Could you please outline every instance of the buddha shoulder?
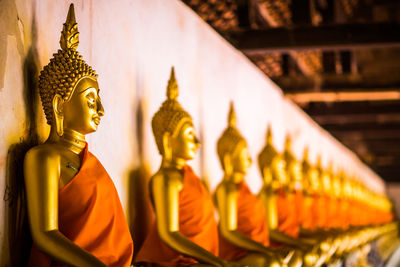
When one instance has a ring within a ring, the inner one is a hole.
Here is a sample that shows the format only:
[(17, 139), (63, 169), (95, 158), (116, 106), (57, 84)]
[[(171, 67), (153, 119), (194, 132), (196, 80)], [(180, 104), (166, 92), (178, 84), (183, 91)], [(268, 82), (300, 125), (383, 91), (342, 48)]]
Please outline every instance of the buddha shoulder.
[(41, 144), (43, 145), (39, 145), (32, 148), (26, 153), (24, 162), (25, 166), (26, 167), (27, 167), (33, 164), (37, 166), (50, 165), (56, 162), (60, 161), (61, 152), (57, 145), (53, 144)]
[(220, 191), (226, 193), (236, 193), (238, 190), (238, 185), (234, 183), (227, 181), (221, 181), (221, 183), (217, 186), (216, 191)]
[(32, 148), (27, 152), (25, 156), (25, 160), (31, 160), (37, 158), (43, 159), (51, 157), (59, 156), (60, 152), (58, 151), (60, 150), (57, 145), (53, 144), (42, 144)]
[(158, 184), (163, 187), (170, 186), (176, 186), (180, 189), (182, 188), (183, 184), (183, 176), (181, 172), (179, 170), (171, 168), (161, 168), (152, 176), (151, 181), (153, 185)]
[(222, 181), (216, 188), (213, 196), (216, 203), (219, 203), (219, 201), (226, 201), (227, 198), (232, 198), (230, 197), (236, 198), (238, 194), (238, 186), (235, 184), (230, 182), (224, 181)]

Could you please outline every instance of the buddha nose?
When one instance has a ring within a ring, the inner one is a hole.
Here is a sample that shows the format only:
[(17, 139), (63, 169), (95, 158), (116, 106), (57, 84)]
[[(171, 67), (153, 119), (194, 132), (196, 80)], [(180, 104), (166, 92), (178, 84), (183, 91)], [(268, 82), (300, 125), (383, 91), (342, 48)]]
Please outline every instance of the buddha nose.
[(97, 112), (100, 117), (103, 116), (104, 116), (104, 108), (102, 104), (100, 99), (98, 99), (97, 102)]

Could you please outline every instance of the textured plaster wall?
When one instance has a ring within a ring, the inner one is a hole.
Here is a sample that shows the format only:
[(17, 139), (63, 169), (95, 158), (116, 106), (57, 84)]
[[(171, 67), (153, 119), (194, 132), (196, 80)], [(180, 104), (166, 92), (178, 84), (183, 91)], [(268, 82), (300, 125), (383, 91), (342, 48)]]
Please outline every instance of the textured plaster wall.
[[(136, 229), (141, 227), (138, 217), (144, 218), (145, 207), (138, 206), (146, 192), (146, 173), (156, 171), (161, 161), (151, 134), (150, 119), (165, 98), (165, 90), (171, 65), (175, 66), (180, 90), (179, 100), (192, 116), (202, 142), (198, 157), (191, 164), (195, 170), (213, 190), (223, 176), (216, 154), (216, 142), (225, 127), (230, 99), (235, 102), (239, 128), (248, 141), (250, 151), (254, 160), (264, 144), (267, 125), (272, 124), (275, 146), (282, 151), (286, 133), (293, 135), (293, 151), (300, 160), (305, 146), (309, 146), (311, 161), (315, 162), (316, 156), (321, 153), (324, 167), (332, 160), (335, 167), (341, 167), (359, 176), (372, 188), (380, 192), (384, 190), (383, 182), (351, 153), (312, 121), (297, 107), (283, 98), (281, 91), (243, 55), (232, 47), (181, 2), (172, 0), (124, 0), (118, 1), (87, 0), (74, 2), (80, 37), (79, 51), (87, 62), (98, 72), (105, 114), (98, 131), (87, 138), (90, 149), (101, 161), (114, 181), (130, 223)], [(15, 194), (21, 187), (23, 153), (32, 146), (45, 140), (49, 129), (46, 124), (36, 89), (37, 74), (59, 48), (58, 42), (70, 1), (36, 0), (0, 0), (0, 195), (5, 197), (0, 206), (0, 267), (9, 263), (8, 234), (15, 225), (11, 219), (18, 199)], [(254, 192), (259, 189), (261, 182), (256, 164), (252, 165), (247, 181)], [(139, 243), (143, 236), (134, 236)]]

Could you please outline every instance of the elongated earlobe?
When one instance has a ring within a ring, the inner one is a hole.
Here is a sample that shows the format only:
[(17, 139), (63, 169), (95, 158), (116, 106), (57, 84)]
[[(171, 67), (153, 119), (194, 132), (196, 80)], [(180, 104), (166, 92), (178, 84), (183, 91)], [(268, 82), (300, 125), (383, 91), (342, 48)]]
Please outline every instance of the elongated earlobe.
[(223, 166), (225, 171), (225, 175), (229, 176), (232, 175), (233, 169), (233, 168), (231, 160), (231, 156), (227, 153), (225, 155), (224, 153), (223, 160), (224, 166)]
[(64, 117), (63, 110), (63, 106), (64, 102), (62, 98), (59, 94), (56, 94), (53, 99), (53, 106), (54, 116), (56, 127), (57, 134), (61, 137), (62, 135), (63, 137), (63, 127), (64, 129), (63, 121)]
[(170, 139), (171, 137), (169, 132), (165, 132), (163, 135), (163, 144), (164, 160), (169, 161), (173, 160), (172, 159), (172, 150), (170, 142)]

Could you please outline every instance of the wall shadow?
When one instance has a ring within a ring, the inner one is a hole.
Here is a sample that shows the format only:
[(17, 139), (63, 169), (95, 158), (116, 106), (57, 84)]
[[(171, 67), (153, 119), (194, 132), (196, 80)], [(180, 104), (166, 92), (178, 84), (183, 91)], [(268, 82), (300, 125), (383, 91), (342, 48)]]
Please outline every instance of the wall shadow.
[(32, 241), (30, 233), (27, 212), (25, 194), (25, 188), (23, 170), (23, 163), (26, 152), (32, 147), (38, 145), (39, 141), (37, 130), (37, 124), (36, 120), (39, 101), (37, 85), (39, 63), (37, 49), (37, 27), (35, 14), (33, 14), (32, 23), (32, 44), (29, 49), (23, 63), (23, 76), (24, 80), (23, 93), (23, 99), (26, 109), (26, 120), (24, 137), (20, 137), (20, 142), (10, 146), (8, 151), (6, 165), (6, 191), (4, 195), (4, 200), (6, 204), (6, 229), (5, 234), (9, 244), (10, 259), (10, 263), (12, 267), (26, 266), (29, 258)]
[(139, 97), (138, 105), (135, 112), (136, 122), (136, 136), (137, 138), (136, 143), (138, 146), (139, 166), (130, 172), (128, 184), (128, 220), (135, 248), (134, 249), (134, 259), (142, 245), (151, 226), (155, 219), (155, 218), (149, 194), (149, 182), (151, 175), (148, 167), (144, 161), (144, 144), (143, 137), (144, 133), (143, 128), (143, 104)]
[(147, 167), (143, 165), (138, 168), (134, 170), (130, 173), (129, 182), (129, 204), (128, 202), (130, 228), (134, 245), (134, 258), (135, 258), (143, 243), (149, 231), (151, 226), (155, 219), (153, 210), (151, 202), (149, 196), (149, 187), (150, 173)]

